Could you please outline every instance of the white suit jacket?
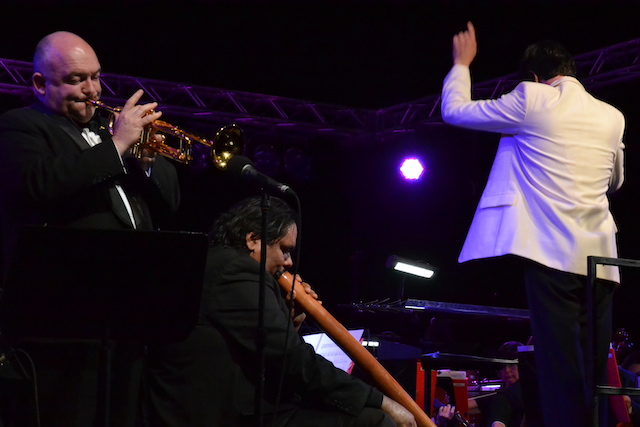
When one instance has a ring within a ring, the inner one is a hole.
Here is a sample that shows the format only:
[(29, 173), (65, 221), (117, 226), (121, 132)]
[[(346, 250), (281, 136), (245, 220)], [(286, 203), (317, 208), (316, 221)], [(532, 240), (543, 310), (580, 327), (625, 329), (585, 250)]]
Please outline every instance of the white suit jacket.
[[(502, 135), (490, 174), (459, 258), (459, 262), (509, 254), (521, 256), (558, 270), (587, 276), (587, 255), (617, 257), (616, 236), (617, 229), (610, 210), (607, 193), (617, 190), (623, 182), (624, 118), (620, 111), (588, 94), (578, 80), (572, 77), (563, 77), (549, 85), (535, 82), (522, 82), (511, 92), (495, 100), (471, 101), (471, 80), (468, 66), (455, 65), (445, 79), (442, 96), (442, 117), (445, 122), (466, 128), (502, 133)], [(598, 277), (619, 282), (618, 267), (598, 266)]]

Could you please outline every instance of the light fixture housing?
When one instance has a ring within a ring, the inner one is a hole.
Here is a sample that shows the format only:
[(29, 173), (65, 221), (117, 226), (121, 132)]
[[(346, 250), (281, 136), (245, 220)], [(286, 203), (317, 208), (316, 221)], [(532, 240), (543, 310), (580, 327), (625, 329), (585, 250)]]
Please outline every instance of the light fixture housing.
[(431, 279), (437, 271), (437, 268), (425, 262), (421, 261), (411, 260), (394, 255), (391, 255), (387, 260), (386, 266), (395, 270), (409, 274), (415, 275), (427, 279)]

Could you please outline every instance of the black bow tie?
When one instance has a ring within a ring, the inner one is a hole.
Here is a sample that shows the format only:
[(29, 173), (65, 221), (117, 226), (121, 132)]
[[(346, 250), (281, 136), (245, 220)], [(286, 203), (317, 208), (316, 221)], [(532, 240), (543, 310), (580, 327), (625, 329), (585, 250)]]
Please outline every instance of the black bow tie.
[(86, 123), (85, 127), (89, 129), (91, 131), (97, 134), (98, 134), (101, 126), (99, 122), (95, 120), (92, 120), (87, 123)]

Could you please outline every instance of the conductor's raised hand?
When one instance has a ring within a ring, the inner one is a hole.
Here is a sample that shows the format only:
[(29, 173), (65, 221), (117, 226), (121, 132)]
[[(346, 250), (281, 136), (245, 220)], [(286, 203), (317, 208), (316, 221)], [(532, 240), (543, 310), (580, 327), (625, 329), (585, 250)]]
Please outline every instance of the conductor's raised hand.
[(117, 114), (115, 119), (112, 139), (117, 149), (121, 156), (125, 154), (130, 148), (135, 143), (140, 139), (143, 129), (154, 121), (159, 119), (162, 113), (154, 110), (159, 105), (155, 102), (137, 105), (144, 92), (141, 88), (133, 94), (126, 102), (121, 111)]
[(477, 53), (477, 45), (475, 31), (473, 24), (470, 22), (467, 23), (467, 30), (460, 32), (453, 37), (453, 61), (454, 65), (461, 65), (470, 66)]

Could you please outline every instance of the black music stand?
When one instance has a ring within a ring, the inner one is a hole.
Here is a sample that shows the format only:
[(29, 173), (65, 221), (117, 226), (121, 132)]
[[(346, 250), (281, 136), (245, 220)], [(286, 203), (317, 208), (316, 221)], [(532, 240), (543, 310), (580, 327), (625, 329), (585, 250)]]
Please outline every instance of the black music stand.
[(0, 325), (3, 337), (11, 342), (38, 340), (89, 340), (100, 345), (101, 358), (98, 387), (98, 406), (105, 426), (109, 426), (109, 407), (110, 343), (117, 340), (149, 343), (177, 341), (186, 338), (197, 322), (208, 242), (206, 235), (200, 233), (91, 230), (45, 227), (26, 227), (21, 233), (0, 301)]
[(640, 260), (594, 256), (587, 256), (588, 274), (586, 284), (587, 306), (587, 348), (591, 350), (587, 352), (586, 363), (586, 376), (587, 402), (591, 405), (591, 420), (594, 427), (598, 427), (599, 418), (598, 403), (601, 395), (618, 396), (622, 395), (635, 396), (640, 395), (640, 388), (630, 387), (613, 387), (598, 384), (599, 380), (595, 357), (597, 353), (599, 343), (597, 342), (598, 330), (596, 315), (597, 315), (597, 303), (595, 294), (597, 283), (597, 265), (606, 265), (622, 267), (632, 267), (636, 268), (640, 267)]

